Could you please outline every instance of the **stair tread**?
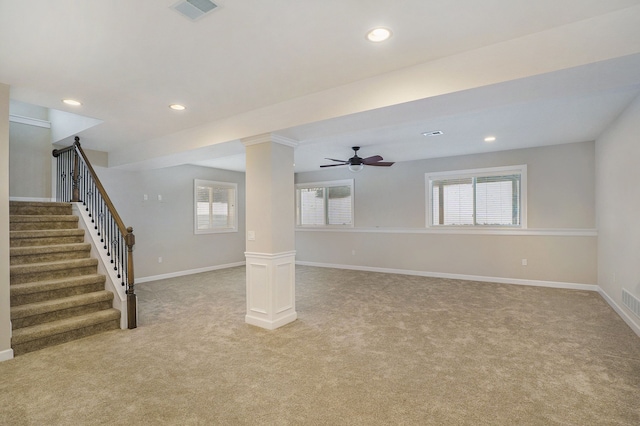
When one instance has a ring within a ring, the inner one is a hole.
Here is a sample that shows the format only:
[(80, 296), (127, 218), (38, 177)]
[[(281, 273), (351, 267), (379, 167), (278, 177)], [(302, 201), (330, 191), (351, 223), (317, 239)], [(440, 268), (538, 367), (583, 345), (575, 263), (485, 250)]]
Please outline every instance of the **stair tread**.
[(53, 221), (78, 222), (79, 218), (73, 214), (65, 215), (51, 215), (47, 214), (37, 215), (30, 215), (10, 214), (10, 222), (48, 222)]
[(82, 259), (70, 259), (36, 263), (13, 265), (10, 266), (10, 275), (14, 275), (47, 271), (59, 270), (68, 268), (90, 266), (95, 266), (98, 264), (98, 260), (94, 258), (84, 258)]
[(81, 251), (90, 250), (92, 244), (88, 243), (66, 243), (63, 244), (35, 246), (15, 247), (10, 247), (10, 255), (15, 256), (31, 254), (58, 253), (68, 251)]
[(12, 295), (27, 294), (53, 289), (77, 286), (89, 284), (96, 282), (104, 282), (106, 278), (103, 274), (88, 274), (86, 275), (74, 276), (57, 279), (30, 282), (11, 285), (10, 290)]
[(57, 215), (68, 215), (72, 214), (72, 207), (71, 203), (49, 202), (30, 202), (10, 201), (9, 206), (9, 211), (10, 215), (26, 215), (35, 216), (56, 214)]
[(88, 293), (61, 298), (46, 301), (30, 303), (13, 307), (10, 308), (12, 320), (25, 317), (30, 316), (67, 309), (78, 306), (93, 304), (113, 299), (113, 293), (106, 290), (96, 292)]
[(40, 207), (59, 206), (61, 207), (70, 206), (71, 204), (67, 202), (39, 201), (23, 201), (11, 200), (9, 205), (18, 206), (31, 206)]
[(55, 321), (17, 329), (12, 332), (12, 345), (20, 344), (34, 340), (39, 339), (73, 330), (78, 329), (105, 322), (121, 318), (118, 310), (112, 308), (91, 313)]
[(84, 235), (84, 230), (80, 229), (72, 228), (70, 229), (60, 229), (38, 230), (28, 230), (10, 231), (10, 238), (36, 238), (42, 236), (53, 237), (57, 236), (78, 235)]

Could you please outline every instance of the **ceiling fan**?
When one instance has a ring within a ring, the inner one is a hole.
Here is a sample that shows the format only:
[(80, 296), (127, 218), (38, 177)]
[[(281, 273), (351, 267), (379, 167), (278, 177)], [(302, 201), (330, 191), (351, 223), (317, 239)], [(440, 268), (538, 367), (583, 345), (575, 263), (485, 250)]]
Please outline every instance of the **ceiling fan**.
[(347, 165), (349, 166), (349, 170), (353, 172), (358, 172), (362, 170), (365, 165), (370, 166), (379, 166), (388, 167), (394, 164), (394, 162), (383, 162), (383, 157), (377, 155), (364, 158), (359, 157), (357, 153), (360, 148), (356, 146), (351, 148), (354, 150), (354, 156), (346, 160), (341, 160), (330, 158), (325, 159), (338, 162), (338, 164), (321, 165), (322, 168), (327, 167), (331, 167)]

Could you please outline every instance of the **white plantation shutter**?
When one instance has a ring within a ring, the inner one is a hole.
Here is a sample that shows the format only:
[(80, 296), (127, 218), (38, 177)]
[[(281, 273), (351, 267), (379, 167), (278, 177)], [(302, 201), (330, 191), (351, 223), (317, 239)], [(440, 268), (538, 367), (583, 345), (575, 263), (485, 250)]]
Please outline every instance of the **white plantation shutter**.
[(526, 166), (515, 166), (508, 168), (498, 168), (426, 174), (429, 191), (428, 199), (430, 215), (428, 226), (523, 226), (523, 182), (526, 178)]
[(209, 228), (210, 222), (210, 188), (205, 186), (196, 186), (196, 229), (200, 230)]
[(194, 187), (195, 209), (195, 233), (201, 233), (222, 232), (237, 231), (237, 184), (231, 183), (198, 180), (194, 180)]

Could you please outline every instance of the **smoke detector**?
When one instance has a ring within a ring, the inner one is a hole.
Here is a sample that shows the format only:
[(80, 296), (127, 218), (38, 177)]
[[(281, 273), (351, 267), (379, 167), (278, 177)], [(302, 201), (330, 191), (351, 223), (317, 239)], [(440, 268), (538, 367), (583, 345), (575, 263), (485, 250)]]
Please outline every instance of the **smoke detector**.
[(219, 7), (217, 4), (209, 0), (182, 0), (172, 6), (172, 10), (173, 9), (190, 20), (195, 21), (201, 18), (210, 13)]

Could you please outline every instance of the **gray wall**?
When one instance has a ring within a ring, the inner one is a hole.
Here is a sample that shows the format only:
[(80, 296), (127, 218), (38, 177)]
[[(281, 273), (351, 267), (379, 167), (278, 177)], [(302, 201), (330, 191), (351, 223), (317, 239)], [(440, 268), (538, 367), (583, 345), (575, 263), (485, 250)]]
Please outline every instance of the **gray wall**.
[[(595, 146), (594, 142), (581, 143), (398, 163), (390, 168), (365, 168), (362, 172), (354, 174), (342, 169), (325, 170), (296, 174), (296, 183), (353, 178), (355, 182), (355, 229), (346, 232), (297, 230), (296, 235), (297, 260), (305, 262), (406, 270), (444, 274), (452, 274), (589, 284), (596, 284), (597, 237), (576, 231), (595, 228)], [(451, 234), (425, 231), (425, 172), (431, 172), (504, 166), (526, 164), (528, 168), (528, 233), (524, 235)], [(521, 259), (527, 259), (528, 265), (522, 266)], [(386, 153), (386, 157), (392, 158), (392, 153)]]
[[(130, 172), (112, 168), (95, 167), (96, 172), (126, 225), (133, 227), (136, 240), (134, 256), (136, 279), (237, 263), (244, 262), (245, 240), (245, 182), (243, 173), (186, 165), (149, 171)], [(238, 183), (238, 232), (194, 235), (193, 184), (194, 179), (199, 179)], [(162, 201), (158, 201), (158, 195), (162, 196)], [(162, 257), (162, 263), (158, 262), (158, 257)], [(144, 193), (149, 198), (144, 200)]]
[(617, 120), (596, 142), (596, 160), (597, 222), (599, 233), (598, 256), (598, 283), (605, 293), (622, 308), (640, 330), (640, 320), (621, 304), (622, 287), (640, 299), (640, 224), (638, 220), (640, 209), (640, 169), (637, 162), (640, 157), (640, 97), (638, 97)]

